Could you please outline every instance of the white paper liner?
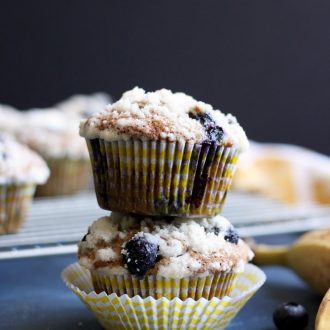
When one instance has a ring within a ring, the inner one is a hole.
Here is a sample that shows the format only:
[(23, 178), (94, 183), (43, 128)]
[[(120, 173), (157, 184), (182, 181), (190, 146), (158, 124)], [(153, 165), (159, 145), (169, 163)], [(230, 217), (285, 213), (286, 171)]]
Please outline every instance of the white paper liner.
[(139, 296), (130, 297), (126, 295), (118, 296), (115, 293), (108, 295), (104, 292), (97, 294), (93, 291), (93, 285), (89, 271), (83, 268), (77, 263), (67, 267), (62, 273), (62, 278), (65, 283), (86, 305), (89, 310), (96, 316), (98, 320), (105, 329), (153, 329), (157, 330), (164, 329), (224, 329), (249, 299), (263, 284), (266, 278), (264, 273), (256, 266), (248, 264), (244, 273), (239, 275), (231, 297), (226, 296), (221, 299), (215, 298), (208, 300), (202, 298), (195, 300), (189, 298), (183, 301), (178, 298), (171, 299), (171, 300), (164, 298), (156, 299), (149, 297), (143, 299)]

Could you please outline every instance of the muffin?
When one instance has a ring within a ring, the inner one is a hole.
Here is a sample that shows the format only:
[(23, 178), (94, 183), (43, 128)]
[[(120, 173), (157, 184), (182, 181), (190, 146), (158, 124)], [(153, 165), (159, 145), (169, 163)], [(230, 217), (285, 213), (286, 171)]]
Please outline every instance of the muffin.
[(0, 134), (0, 234), (11, 233), (16, 232), (22, 224), (25, 219), (37, 184), (44, 184), (49, 175), (49, 170), (46, 164), (41, 157), (31, 150), (15, 141), (13, 138), (6, 134)]
[(112, 99), (109, 95), (105, 93), (100, 92), (89, 95), (84, 95), (82, 94), (74, 95), (65, 100), (64, 100), (54, 106), (68, 115), (77, 117), (79, 119), (88, 117), (92, 115), (97, 112), (107, 104), (111, 103)]
[(76, 126), (78, 121), (74, 116), (70, 117), (57, 109), (50, 108), (48, 109), (36, 109), (27, 111), (23, 114), (24, 128), (16, 131), (16, 135), (19, 140), (40, 154), (46, 161), (50, 169), (51, 173), (50, 177), (46, 185), (38, 187), (36, 194), (39, 196), (51, 196), (72, 194), (87, 188), (88, 179), (90, 175), (90, 166), (88, 158), (88, 152), (86, 146), (78, 135)]
[(237, 274), (243, 272), (245, 264), (252, 258), (253, 254), (249, 248), (239, 237), (232, 225), (222, 216), (198, 219), (158, 217), (152, 219), (118, 213), (112, 213), (110, 217), (103, 217), (94, 222), (79, 244), (78, 257), (80, 265), (90, 270), (95, 291), (98, 293), (103, 291), (120, 295), (125, 294), (132, 296), (139, 295), (143, 297), (151, 296), (157, 299), (163, 297), (170, 299), (177, 297), (183, 300), (188, 298), (197, 299), (202, 297), (209, 299), (230, 294), (233, 288)]
[(224, 114), (208, 105), (182, 93), (174, 93), (164, 89), (148, 93), (138, 87), (123, 94), (120, 100), (108, 106), (102, 111), (80, 122), (80, 135), (86, 138), (92, 165), (96, 194), (100, 207), (108, 210), (149, 215), (160, 215), (194, 217), (212, 216), (220, 212), (232, 180), (238, 155), (248, 147), (248, 141), (244, 132), (234, 116)]
[(107, 104), (111, 99), (106, 93), (96, 93), (91, 95), (75, 95), (51, 108), (37, 109), (33, 109), (21, 112), (7, 105), (0, 105), (0, 130), (14, 134), (18, 140), (38, 152), (46, 161), (51, 171), (51, 175), (46, 185), (39, 186), (36, 194), (39, 196), (50, 196), (72, 194), (85, 189), (92, 185), (92, 176), (86, 144), (79, 136), (77, 127), (81, 119), (90, 115)]

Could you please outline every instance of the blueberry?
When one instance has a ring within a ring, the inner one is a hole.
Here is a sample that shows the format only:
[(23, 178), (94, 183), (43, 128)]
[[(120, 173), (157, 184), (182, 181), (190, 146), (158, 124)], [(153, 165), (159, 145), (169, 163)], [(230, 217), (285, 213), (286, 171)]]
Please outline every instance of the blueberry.
[(222, 128), (221, 127), (216, 125), (215, 121), (213, 119), (210, 115), (206, 113), (194, 112), (190, 111), (188, 115), (189, 115), (189, 117), (196, 120), (200, 122), (205, 129), (207, 136), (209, 141), (213, 142), (220, 141), (223, 136), (224, 133)]
[(144, 276), (147, 271), (153, 267), (157, 261), (158, 253), (158, 245), (148, 242), (144, 236), (135, 236), (129, 241), (125, 244), (123, 256), (124, 262), (128, 269), (131, 274), (139, 276)]
[(220, 141), (223, 136), (223, 132), (224, 133), (222, 128), (218, 126), (217, 126), (207, 129), (207, 133), (208, 137), (211, 141)]
[(302, 305), (292, 302), (287, 302), (289, 303), (284, 303), (278, 306), (275, 310), (273, 314), (273, 319), (274, 323), (278, 329), (283, 330), (298, 330), (305, 329), (308, 324), (308, 314), (306, 310)]
[(220, 231), (221, 231), (219, 227), (214, 227), (216, 226), (206, 229), (208, 228), (205, 228), (205, 231), (208, 233), (213, 233), (217, 236), (219, 235)]
[(228, 242), (235, 244), (237, 244), (239, 240), (239, 236), (237, 232), (232, 228), (230, 228), (225, 234), (224, 239)]
[(190, 118), (194, 119), (198, 121), (204, 126), (209, 123), (214, 122), (209, 114), (205, 113), (197, 112), (190, 111), (188, 114)]

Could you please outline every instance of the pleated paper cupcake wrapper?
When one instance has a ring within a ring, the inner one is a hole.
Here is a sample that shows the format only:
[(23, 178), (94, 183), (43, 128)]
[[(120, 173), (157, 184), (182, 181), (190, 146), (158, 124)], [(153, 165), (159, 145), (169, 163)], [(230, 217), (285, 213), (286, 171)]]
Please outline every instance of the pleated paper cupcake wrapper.
[(6, 234), (15, 232), (21, 227), (25, 220), (35, 191), (35, 184), (20, 184), (18, 185), (0, 185), (0, 234)]
[(81, 159), (59, 158), (47, 158), (46, 161), (51, 173), (49, 178), (47, 182), (43, 185), (38, 186), (36, 193), (37, 196), (45, 196), (68, 195), (73, 194), (82, 190), (86, 189), (88, 185), (89, 179), (92, 175), (90, 165), (88, 159)]
[(238, 154), (236, 148), (207, 143), (199, 144), (195, 143), (130, 140), (113, 141), (109, 142), (101, 139), (86, 139), (90, 155), (94, 178), (94, 183), (98, 202), (100, 207), (108, 210), (149, 215), (161, 215), (194, 217), (211, 216), (219, 213), (224, 203), (227, 191), (231, 184), (233, 175), (235, 171)]
[(168, 278), (157, 276), (146, 276), (142, 279), (129, 275), (107, 275), (101, 274), (97, 271), (91, 271), (91, 275), (95, 291), (98, 293), (104, 291), (108, 293), (115, 293), (119, 296), (125, 294), (131, 297), (138, 295), (143, 298), (151, 296), (157, 299), (163, 297), (170, 299), (177, 297), (183, 300), (190, 298), (197, 300), (201, 298), (210, 299), (214, 297), (220, 298), (230, 293), (234, 287), (238, 273), (232, 272), (228, 273), (222, 272), (211, 276), (197, 277), (188, 277), (180, 279)]
[(255, 292), (262, 286), (265, 280), (265, 275), (259, 268), (253, 265), (247, 265), (244, 273), (240, 274), (237, 279), (237, 283), (230, 297), (226, 296), (221, 299), (213, 298), (209, 300), (202, 298), (196, 300), (190, 299), (183, 300), (176, 298), (170, 300), (166, 298), (154, 299), (153, 297), (143, 298), (139, 296), (130, 297), (126, 294), (119, 296), (114, 293), (107, 295), (105, 292), (98, 294), (93, 291), (93, 285), (89, 271), (83, 268), (77, 263), (67, 267), (62, 273), (62, 278), (70, 290), (74, 292), (94, 315), (105, 329), (110, 329), (114, 330), (118, 329), (133, 330), (139, 329), (148, 330), (163, 330), (176, 329), (185, 330), (196, 329), (200, 330), (213, 329), (224, 329)]

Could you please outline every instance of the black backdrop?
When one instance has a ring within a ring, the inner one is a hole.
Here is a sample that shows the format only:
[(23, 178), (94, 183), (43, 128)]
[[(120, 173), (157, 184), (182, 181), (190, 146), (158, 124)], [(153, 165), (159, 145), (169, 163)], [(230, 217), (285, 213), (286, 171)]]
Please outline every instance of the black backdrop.
[(74, 93), (87, 93), (103, 90), (118, 98), (123, 91), (137, 85), (149, 90), (165, 87), (177, 91), (183, 91), (237, 116), (251, 138), (264, 141), (285, 142), (300, 144), (330, 154), (330, 0), (175, 0), (157, 1), (65, 0), (50, 1), (44, 0), (0, 0), (0, 103), (8, 103), (20, 108), (48, 106)]

